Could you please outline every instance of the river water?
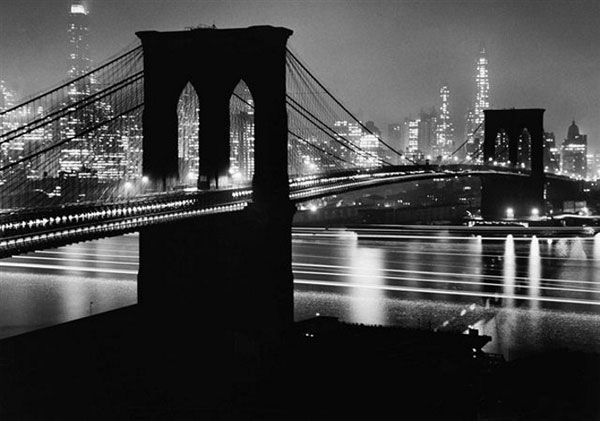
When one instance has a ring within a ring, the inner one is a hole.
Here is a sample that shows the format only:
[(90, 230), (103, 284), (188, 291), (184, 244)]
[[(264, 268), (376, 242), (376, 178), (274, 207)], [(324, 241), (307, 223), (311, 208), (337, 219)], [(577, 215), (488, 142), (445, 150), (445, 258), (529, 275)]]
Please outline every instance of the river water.
[[(293, 237), (293, 255), (295, 287), (295, 320), (320, 315), (331, 315), (352, 323), (405, 326), (442, 331), (462, 332), (471, 327), (493, 338), (484, 351), (503, 354), (507, 360), (554, 348), (600, 352), (600, 236), (561, 235), (557, 236), (526, 236), (484, 232), (480, 233), (449, 229), (417, 229), (365, 227), (351, 230), (295, 229)], [(136, 233), (0, 260), (0, 338), (136, 303), (137, 295), (138, 244)]]

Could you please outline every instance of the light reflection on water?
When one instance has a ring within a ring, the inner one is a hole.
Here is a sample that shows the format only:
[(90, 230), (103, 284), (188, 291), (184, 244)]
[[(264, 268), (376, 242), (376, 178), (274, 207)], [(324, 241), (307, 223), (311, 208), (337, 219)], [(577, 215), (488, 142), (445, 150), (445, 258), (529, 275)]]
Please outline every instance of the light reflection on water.
[[(312, 316), (316, 313), (333, 315), (349, 322), (413, 327), (442, 326), (447, 330), (463, 331), (469, 324), (494, 339), (484, 350), (503, 354), (509, 359), (527, 350), (548, 346), (570, 346), (600, 351), (600, 307), (549, 303), (537, 299), (560, 297), (562, 293), (574, 299), (600, 300), (600, 293), (595, 292), (600, 278), (600, 233), (593, 238), (540, 238), (463, 236), (458, 238), (445, 231), (438, 235), (421, 238), (415, 235), (386, 241), (368, 240), (346, 235), (325, 239), (304, 237), (293, 244), (294, 263), (321, 265), (301, 277), (327, 281), (334, 286), (295, 286), (295, 316), (297, 320)], [(120, 278), (101, 273), (88, 274), (66, 269), (59, 273), (20, 273), (0, 267), (0, 338), (41, 326), (54, 324), (135, 303), (137, 299), (135, 276), (124, 275)], [(66, 258), (82, 258), (80, 253), (87, 252), (86, 259), (92, 259), (94, 254), (115, 256), (121, 254), (121, 240), (114, 238), (98, 244), (92, 242), (64, 248)], [(463, 296), (428, 292), (427, 288), (458, 294), (462, 291), (490, 296)], [(546, 286), (588, 289), (584, 292), (548, 290)], [(137, 253), (137, 243), (128, 244), (130, 255)], [(75, 261), (65, 265), (82, 265)], [(516, 299), (520, 294), (528, 300)]]
[[(352, 267), (349, 279), (351, 283), (364, 285), (367, 287), (351, 288), (348, 291), (353, 299), (349, 314), (349, 321), (354, 323), (373, 324), (382, 324), (386, 321), (383, 309), (378, 303), (384, 295), (384, 291), (378, 287), (384, 285), (385, 281), (381, 275), (383, 267), (383, 250), (371, 248), (358, 247), (357, 243), (354, 243), (354, 247), (349, 248), (349, 257)], [(368, 287), (373, 285), (373, 289)]]
[(10, 272), (0, 269), (0, 338), (6, 337), (88, 316), (91, 313), (103, 312), (137, 303), (137, 285), (136, 281), (104, 279), (91, 279), (76, 273), (49, 274), (21, 273)]
[(600, 233), (599, 233), (594, 236), (593, 245), (593, 253), (594, 263), (595, 267), (600, 267)]
[(528, 263), (528, 272), (530, 288), (529, 291), (529, 296), (535, 299), (530, 301), (530, 307), (534, 310), (538, 310), (540, 306), (540, 302), (534, 298), (539, 298), (540, 294), (540, 287), (541, 269), (542, 271), (539, 239), (534, 235), (531, 240)]
[[(354, 268), (347, 282), (356, 282), (355, 276), (369, 275), (369, 282), (380, 287), (399, 285), (412, 289), (408, 292), (350, 288), (345, 295), (333, 288), (313, 289), (311, 293), (302, 288), (296, 288), (296, 316), (304, 315), (306, 308), (317, 308), (321, 314), (330, 314), (355, 323), (395, 325), (414, 327), (439, 326), (443, 329), (459, 331), (460, 327), (473, 326), (482, 334), (492, 336), (492, 341), (483, 349), (488, 352), (500, 353), (509, 359), (553, 347), (559, 347), (600, 352), (600, 306), (575, 304), (577, 300), (599, 301), (596, 282), (600, 277), (600, 234), (594, 238), (560, 238), (516, 237), (508, 235), (504, 237), (465, 236), (458, 240), (448, 237), (420, 239), (413, 236), (385, 242), (363, 239), (353, 244), (347, 264)], [(302, 248), (303, 262), (310, 262), (311, 244), (296, 245), (296, 253)], [(403, 273), (404, 280), (386, 278), (385, 269), (392, 267)], [(448, 289), (449, 295), (426, 293), (427, 288), (442, 288)], [(457, 295), (461, 291), (484, 294), (481, 299)], [(427, 306), (413, 303), (433, 303), (426, 312), (421, 310)], [(558, 303), (547, 301), (564, 297), (567, 301)], [(444, 280), (469, 281), (463, 284), (449, 283)], [(320, 294), (327, 297), (325, 306), (320, 299)], [(337, 305), (343, 309), (336, 313)], [(588, 291), (577, 291), (583, 287)]]

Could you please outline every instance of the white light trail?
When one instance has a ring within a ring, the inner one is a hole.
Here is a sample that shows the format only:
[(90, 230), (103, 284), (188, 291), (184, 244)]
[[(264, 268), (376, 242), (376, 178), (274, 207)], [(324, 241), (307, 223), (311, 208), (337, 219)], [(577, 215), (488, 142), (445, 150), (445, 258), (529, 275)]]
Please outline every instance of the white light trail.
[(422, 288), (406, 287), (383, 285), (361, 284), (355, 283), (342, 283), (327, 281), (319, 281), (300, 279), (295, 279), (293, 283), (301, 285), (326, 286), (346, 288), (373, 288), (391, 291), (423, 293), (445, 295), (450, 295), (486, 298), (514, 299), (525, 300), (536, 300), (550, 302), (572, 304), (600, 305), (600, 301), (583, 300), (552, 297), (547, 297), (533, 298), (529, 296), (517, 295), (510, 296), (503, 294), (480, 292), (445, 290), (429, 288)]
[(124, 265), (128, 265), (130, 266), (139, 264), (136, 262), (108, 261), (102, 260), (78, 259), (74, 258), (44, 257), (42, 256), (34, 256), (18, 255), (11, 258), (17, 260), (21, 259), (38, 260), (46, 260), (62, 262), (67, 262), (65, 261), (88, 263), (107, 264)]
[[(465, 277), (482, 278), (488, 278), (501, 280), (505, 279), (503, 275), (492, 275), (472, 274), (456, 272), (446, 272), (424, 271), (397, 269), (380, 269), (381, 271), (386, 272), (417, 274), (440, 276)], [(311, 263), (299, 263), (293, 262), (292, 266), (302, 266), (324, 268), (338, 269), (351, 270), (353, 266), (319, 264)], [(598, 285), (598, 282), (590, 281), (567, 280), (547, 278), (539, 278), (539, 281), (553, 283), (553, 282), (576, 283)], [(523, 277), (515, 276), (515, 280), (529, 281), (529, 277)], [(334, 272), (326, 272), (329, 273), (336, 273)]]
[(39, 264), (17, 263), (8, 262), (4, 262), (0, 261), (0, 267), (22, 268), (35, 269), (46, 269), (50, 270), (71, 271), (91, 272), (96, 273), (114, 274), (137, 275), (139, 271), (135, 270), (114, 269), (106, 268), (91, 268), (75, 266), (62, 266)]
[[(414, 277), (408, 277), (377, 275), (367, 275), (350, 273), (309, 271), (301, 271), (293, 270), (294, 275), (295, 274), (327, 276), (342, 277), (357, 277), (369, 279), (382, 279), (394, 281), (413, 281), (423, 283), (440, 283), (460, 285), (487, 286), (499, 288), (503, 287), (502, 284), (486, 282), (478, 282), (443, 279), (426, 279)], [(587, 292), (600, 294), (600, 290), (587, 289), (581, 288), (568, 288), (544, 286), (537, 286), (535, 290), (548, 290), (566, 292)], [(527, 285), (518, 285), (519, 288), (529, 289), (533, 286)], [(512, 291), (504, 295), (510, 296), (514, 295)], [(339, 282), (343, 285), (348, 284), (345, 282)]]
[[(109, 254), (93, 253), (89, 253), (77, 251), (68, 251), (70, 252), (62, 251), (38, 250), (33, 253), (40, 254), (53, 254), (75, 256), (88, 256), (111, 257), (119, 257), (127, 259), (139, 259), (139, 253), (130, 253), (124, 252), (121, 254)], [(95, 249), (84, 249), (91, 251)], [(109, 250), (102, 250), (105, 251), (111, 251)]]

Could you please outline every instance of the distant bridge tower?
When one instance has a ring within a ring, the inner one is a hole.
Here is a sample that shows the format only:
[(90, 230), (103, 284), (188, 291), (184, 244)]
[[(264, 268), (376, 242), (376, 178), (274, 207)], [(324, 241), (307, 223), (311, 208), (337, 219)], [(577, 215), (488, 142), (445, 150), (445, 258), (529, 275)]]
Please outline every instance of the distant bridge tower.
[(242, 80), (247, 84), (255, 103), (255, 172), (253, 180), (253, 203), (243, 211), (202, 217), (165, 225), (145, 228), (140, 234), (140, 263), (138, 289), (139, 305), (164, 333), (179, 328), (179, 339), (189, 347), (200, 338), (206, 349), (221, 350), (223, 355), (230, 352), (232, 343), (244, 343), (246, 348), (262, 348), (263, 340), (276, 339), (293, 323), (293, 281), (291, 267), (291, 224), (294, 208), (290, 201), (287, 163), (286, 60), (286, 41), (293, 32), (285, 28), (259, 26), (240, 29), (220, 29), (204, 28), (174, 32), (139, 31), (144, 53), (143, 172), (156, 189), (168, 188), (178, 183), (178, 127), (177, 104), (180, 94), (188, 82), (195, 88), (200, 102), (199, 155), (199, 188), (219, 188), (219, 180), (227, 176), (230, 156), (229, 102), (235, 87)]
[[(506, 208), (512, 208), (516, 217), (530, 216), (533, 209), (537, 209), (541, 216), (544, 211), (544, 177), (543, 154), (544, 139), (543, 118), (544, 109), (508, 109), (504, 110), (485, 110), (485, 135), (483, 148), (485, 165), (489, 165), (501, 151), (496, 150), (496, 139), (499, 133), (503, 133), (508, 139), (508, 156), (509, 166), (513, 168), (520, 168), (523, 163), (519, 161), (525, 156), (530, 159), (530, 176), (519, 181), (515, 181), (514, 177), (490, 176), (482, 178), (482, 197), (481, 210), (484, 218), (496, 218), (506, 216)], [(529, 153), (524, 155), (519, 149), (519, 138), (526, 128), (528, 132), (531, 144), (527, 145)]]

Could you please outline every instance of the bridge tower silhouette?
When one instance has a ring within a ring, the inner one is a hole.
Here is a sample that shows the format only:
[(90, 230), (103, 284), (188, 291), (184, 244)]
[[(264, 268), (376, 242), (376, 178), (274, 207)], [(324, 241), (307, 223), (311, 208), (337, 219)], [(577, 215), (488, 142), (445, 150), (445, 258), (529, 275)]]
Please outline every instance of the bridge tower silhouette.
[(529, 132), (530, 142), (529, 148), (530, 166), (530, 177), (517, 181), (511, 178), (494, 175), (482, 177), (481, 210), (482, 216), (489, 218), (495, 218), (505, 216), (507, 207), (513, 208), (515, 216), (529, 216), (533, 208), (537, 208), (542, 215), (544, 207), (544, 177), (543, 154), (544, 140), (543, 117), (544, 109), (505, 109), (501, 110), (484, 110), (484, 122), (485, 132), (483, 149), (484, 155), (484, 165), (495, 159), (500, 151), (496, 150), (496, 138), (499, 133), (504, 132), (508, 139), (508, 158), (510, 167), (517, 168), (522, 164), (519, 138), (525, 129)]
[(277, 342), (293, 323), (293, 282), (291, 266), (291, 223), (295, 208), (290, 201), (287, 162), (286, 61), (286, 42), (292, 31), (282, 27), (258, 26), (240, 29), (220, 29), (204, 28), (174, 32), (145, 31), (137, 33), (143, 45), (145, 80), (144, 84), (145, 105), (143, 117), (143, 172), (155, 189), (168, 189), (178, 182), (178, 124), (176, 106), (181, 92), (188, 82), (194, 87), (200, 100), (199, 156), (199, 188), (215, 190), (223, 187), (219, 180), (228, 175), (230, 151), (229, 102), (237, 83), (244, 80), (254, 98), (255, 126), (255, 171), (252, 183), (252, 202), (242, 211), (191, 219), (167, 225), (148, 227), (140, 231), (140, 266), (138, 278), (138, 305), (152, 322), (169, 330), (178, 325), (181, 333), (196, 336), (200, 329), (205, 340), (213, 345), (220, 342), (224, 352), (229, 352), (229, 344), (242, 342), (252, 349), (262, 348), (263, 343)]

